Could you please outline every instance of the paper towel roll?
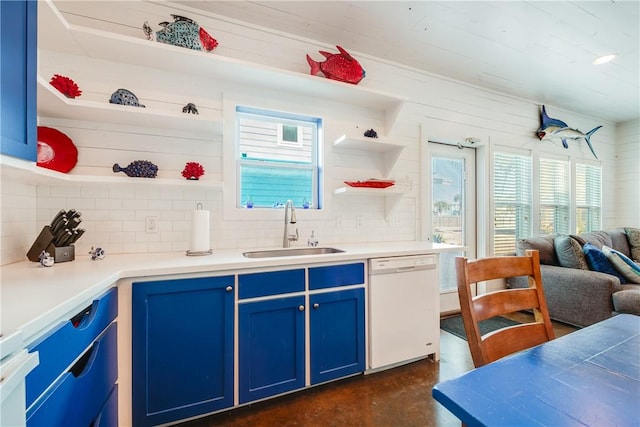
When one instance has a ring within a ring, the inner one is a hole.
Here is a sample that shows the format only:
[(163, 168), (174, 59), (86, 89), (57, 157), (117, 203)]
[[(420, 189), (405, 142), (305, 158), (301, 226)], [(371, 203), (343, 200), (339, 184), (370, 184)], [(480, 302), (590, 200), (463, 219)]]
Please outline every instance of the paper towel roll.
[(192, 224), (190, 250), (192, 252), (202, 252), (210, 250), (210, 233), (209, 229), (210, 225), (210, 212), (207, 210), (200, 210), (202, 209), (192, 211)]

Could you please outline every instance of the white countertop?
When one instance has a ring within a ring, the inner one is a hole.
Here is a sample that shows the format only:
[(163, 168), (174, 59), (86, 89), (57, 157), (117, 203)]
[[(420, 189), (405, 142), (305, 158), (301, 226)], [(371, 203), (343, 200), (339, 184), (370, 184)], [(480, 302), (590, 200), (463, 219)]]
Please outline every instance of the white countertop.
[(63, 316), (90, 304), (94, 298), (121, 279), (166, 275), (232, 271), (247, 269), (277, 267), (357, 260), (373, 258), (460, 251), (461, 247), (425, 242), (385, 242), (372, 244), (343, 244), (331, 245), (345, 252), (332, 254), (267, 258), (246, 258), (241, 254), (247, 249), (217, 250), (206, 256), (186, 256), (184, 252), (174, 253), (106, 255), (103, 260), (94, 261), (88, 256), (81, 256), (70, 262), (58, 263), (51, 267), (43, 267), (38, 263), (26, 261), (0, 267), (1, 284), (0, 289), (1, 318), (0, 330), (4, 338), (20, 330), (23, 339), (28, 342)]

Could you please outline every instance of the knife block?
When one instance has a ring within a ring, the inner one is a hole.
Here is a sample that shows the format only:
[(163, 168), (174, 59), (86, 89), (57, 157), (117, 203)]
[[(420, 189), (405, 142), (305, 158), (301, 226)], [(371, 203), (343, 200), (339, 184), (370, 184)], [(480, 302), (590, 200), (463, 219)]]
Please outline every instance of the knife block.
[(36, 262), (40, 261), (39, 257), (43, 250), (47, 252), (54, 257), (55, 263), (70, 261), (75, 260), (75, 247), (72, 245), (61, 247), (56, 247), (53, 243), (54, 236), (49, 225), (43, 227), (43, 228), (27, 253), (27, 258), (31, 261)]

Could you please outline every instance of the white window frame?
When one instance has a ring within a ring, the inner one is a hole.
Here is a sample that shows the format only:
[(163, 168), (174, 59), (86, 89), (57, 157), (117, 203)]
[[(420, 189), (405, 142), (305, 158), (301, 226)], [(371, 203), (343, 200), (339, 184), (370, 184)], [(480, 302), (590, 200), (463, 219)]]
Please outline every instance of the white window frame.
[[(257, 97), (245, 92), (228, 92), (223, 95), (222, 111), (223, 123), (223, 133), (222, 162), (223, 167), (222, 208), (223, 220), (228, 221), (270, 221), (283, 219), (283, 209), (248, 209), (236, 206), (238, 175), (239, 171), (237, 167), (236, 120), (235, 114), (236, 106), (250, 106), (265, 110), (280, 111), (291, 111), (301, 115), (313, 117), (322, 117), (325, 122), (326, 111), (315, 108), (302, 98), (298, 99), (290, 97), (286, 99), (275, 97)], [(322, 209), (296, 209), (296, 215), (299, 223), (308, 220), (325, 220), (332, 219), (332, 195), (326, 187), (326, 182), (331, 182), (330, 169), (323, 166), (323, 170), (318, 183), (319, 191), (322, 202)], [(324, 130), (320, 130), (318, 137), (318, 156), (323, 159), (326, 142), (323, 135)]]

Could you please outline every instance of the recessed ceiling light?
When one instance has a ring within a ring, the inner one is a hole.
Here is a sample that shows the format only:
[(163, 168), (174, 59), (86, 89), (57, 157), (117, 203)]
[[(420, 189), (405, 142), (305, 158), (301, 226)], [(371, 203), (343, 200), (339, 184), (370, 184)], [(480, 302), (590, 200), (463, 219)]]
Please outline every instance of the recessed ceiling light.
[(595, 59), (593, 62), (594, 65), (599, 65), (604, 64), (610, 62), (616, 58), (618, 56), (615, 54), (609, 54), (607, 55), (601, 56)]

